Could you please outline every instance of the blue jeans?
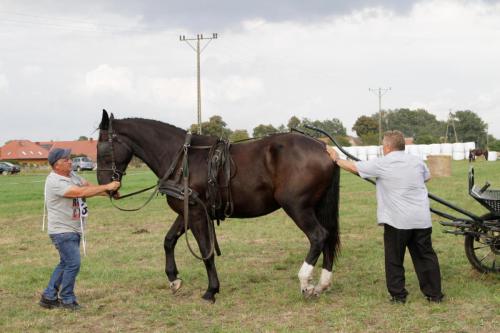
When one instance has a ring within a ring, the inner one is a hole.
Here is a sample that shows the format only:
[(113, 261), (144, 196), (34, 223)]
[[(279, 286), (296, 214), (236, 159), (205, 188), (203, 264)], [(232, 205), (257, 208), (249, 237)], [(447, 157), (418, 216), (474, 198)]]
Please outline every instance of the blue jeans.
[(59, 253), (60, 257), (60, 263), (55, 267), (47, 287), (43, 294), (46, 299), (55, 300), (58, 298), (58, 293), (63, 303), (68, 304), (72, 303), (76, 301), (76, 297), (74, 293), (74, 288), (77, 275), (80, 269), (80, 235), (77, 233), (73, 233), (69, 233), (53, 234), (49, 235), (52, 241)]

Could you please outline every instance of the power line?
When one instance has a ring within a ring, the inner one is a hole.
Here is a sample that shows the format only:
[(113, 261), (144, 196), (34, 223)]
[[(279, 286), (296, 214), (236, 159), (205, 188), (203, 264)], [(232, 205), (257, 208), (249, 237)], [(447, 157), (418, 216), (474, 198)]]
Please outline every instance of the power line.
[[(179, 36), (179, 40), (182, 42), (186, 42), (197, 54), (197, 106), (198, 134), (202, 135), (201, 116), (201, 90), (200, 67), (200, 55), (202, 51), (206, 48), (211, 41), (218, 38), (218, 33), (213, 33), (211, 37), (205, 37), (201, 34), (199, 34), (194, 38), (187, 38), (183, 35)], [(207, 40), (208, 42), (204, 45), (202, 49), (200, 49), (200, 41)], [(196, 41), (196, 47), (191, 44), (190, 41)]]
[(82, 32), (99, 33), (114, 33), (118, 32), (125, 33), (145, 33), (163, 30), (167, 28), (158, 27), (157, 29), (136, 27), (114, 25), (98, 23), (99, 22), (69, 18), (45, 16), (3, 11), (0, 10), (0, 23), (3, 23), (15, 25), (26, 25), (31, 26), (35, 25), (59, 29)]
[(382, 96), (386, 94), (387, 92), (391, 90), (391, 87), (387, 88), (380, 88), (380, 87), (376, 89), (372, 88), (369, 88), (369, 91), (374, 93), (378, 95), (379, 107), (379, 144), (382, 144), (382, 111), (381, 102)]

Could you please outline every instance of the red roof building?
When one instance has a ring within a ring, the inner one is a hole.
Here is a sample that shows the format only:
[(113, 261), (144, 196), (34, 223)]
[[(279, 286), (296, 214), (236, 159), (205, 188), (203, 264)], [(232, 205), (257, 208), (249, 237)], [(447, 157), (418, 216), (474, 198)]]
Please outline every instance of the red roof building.
[(51, 149), (56, 148), (70, 148), (72, 155), (83, 155), (87, 156), (95, 161), (97, 154), (97, 141), (91, 139), (86, 141), (61, 141), (39, 142), (34, 142), (27, 140), (12, 140), (0, 148), (0, 160), (13, 160), (22, 163), (27, 163), (46, 164), (48, 161), (48, 154)]
[(95, 161), (97, 157), (97, 141), (92, 139), (82, 141), (58, 141), (42, 142), (38, 142), (39, 145), (46, 148), (49, 151), (54, 148), (58, 148), (71, 149), (71, 155), (84, 155), (90, 158)]
[(31, 141), (27, 140), (13, 140), (5, 144), (1, 149), (0, 160), (14, 160), (26, 162), (46, 162), (48, 157), (48, 150)]

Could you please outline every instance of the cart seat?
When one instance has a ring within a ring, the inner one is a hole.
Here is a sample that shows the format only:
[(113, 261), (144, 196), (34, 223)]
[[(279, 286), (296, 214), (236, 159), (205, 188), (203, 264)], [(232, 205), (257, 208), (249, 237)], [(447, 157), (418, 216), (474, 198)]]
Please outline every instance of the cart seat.
[(500, 215), (500, 189), (488, 189), (489, 183), (482, 187), (474, 185), (474, 169), (471, 167), (469, 170), (469, 194), (475, 199), (482, 205), (496, 215)]

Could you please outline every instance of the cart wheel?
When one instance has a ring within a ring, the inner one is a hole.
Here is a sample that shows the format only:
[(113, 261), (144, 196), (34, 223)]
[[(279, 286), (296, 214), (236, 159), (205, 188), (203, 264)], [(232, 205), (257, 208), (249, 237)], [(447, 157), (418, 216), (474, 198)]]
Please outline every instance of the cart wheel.
[(500, 272), (500, 261), (496, 260), (500, 257), (500, 237), (494, 235), (492, 231), (488, 232), (491, 237), (484, 237), (476, 238), (471, 235), (465, 235), (465, 252), (468, 259), (474, 268), (483, 273), (495, 272), (496, 273)]

